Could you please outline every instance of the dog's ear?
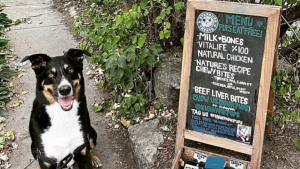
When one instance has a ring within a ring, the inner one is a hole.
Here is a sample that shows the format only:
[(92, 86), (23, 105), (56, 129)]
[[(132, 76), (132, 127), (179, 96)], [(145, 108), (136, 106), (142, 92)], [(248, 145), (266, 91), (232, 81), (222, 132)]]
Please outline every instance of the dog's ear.
[(85, 50), (75, 49), (69, 49), (65, 54), (66, 58), (67, 56), (68, 58), (69, 59), (76, 62), (77, 63), (79, 63), (82, 68), (83, 64), (84, 55), (91, 56), (91, 54)]
[(47, 64), (51, 59), (51, 57), (45, 54), (35, 54), (33, 55), (27, 56), (22, 59), (21, 62), (23, 62), (29, 60), (32, 64), (31, 66), (33, 70), (34, 70), (37, 77), (41, 75), (44, 71)]

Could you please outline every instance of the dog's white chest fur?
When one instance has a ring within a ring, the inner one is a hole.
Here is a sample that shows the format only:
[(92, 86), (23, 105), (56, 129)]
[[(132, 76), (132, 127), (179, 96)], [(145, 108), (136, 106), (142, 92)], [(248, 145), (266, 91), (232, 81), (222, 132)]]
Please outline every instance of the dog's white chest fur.
[[(53, 157), (60, 161), (66, 156), (71, 153), (73, 153), (76, 148), (84, 143), (83, 133), (81, 130), (81, 125), (79, 121), (79, 117), (77, 114), (79, 103), (74, 100), (73, 107), (70, 111), (63, 111), (59, 104), (55, 103), (54, 105), (46, 106), (46, 111), (50, 117), (51, 123), (51, 127), (44, 132), (46, 133), (41, 134), (42, 143), (44, 147), (45, 155), (49, 157)], [(74, 164), (74, 159), (68, 163), (68, 167)]]

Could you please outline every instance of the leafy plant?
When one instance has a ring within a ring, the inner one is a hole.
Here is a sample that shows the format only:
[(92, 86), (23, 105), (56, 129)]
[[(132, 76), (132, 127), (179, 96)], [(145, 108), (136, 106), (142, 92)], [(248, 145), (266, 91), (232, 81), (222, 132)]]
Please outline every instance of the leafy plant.
[(152, 72), (155, 65), (159, 63), (158, 55), (167, 47), (167, 42), (177, 34), (172, 35), (172, 27), (171, 22), (174, 15), (174, 11), (184, 8), (184, 2), (175, 3), (169, 0), (138, 0), (133, 2), (118, 0), (104, 0), (100, 3), (98, 0), (94, 0), (95, 3), (91, 4), (90, 8), (81, 16), (77, 18), (77, 26), (74, 27), (74, 30), (79, 33), (84, 31), (89, 37), (81, 40), (80, 48), (88, 50), (93, 56), (90, 61), (95, 64), (100, 66), (104, 71), (104, 75), (99, 80), (99, 87), (111, 86), (113, 89), (113, 98), (112, 102), (118, 102), (120, 105), (119, 114), (125, 116), (131, 116), (139, 112), (145, 112), (149, 104), (152, 100), (151, 96), (152, 86)]
[[(9, 100), (8, 96), (7, 96), (9, 92), (9, 88), (6, 86), (9, 79), (14, 73), (14, 71), (10, 69), (5, 65), (7, 61), (6, 58), (7, 53), (3, 52), (9, 40), (7, 38), (1, 37), (0, 38), (0, 82), (0, 115), (6, 115), (8, 114), (6, 109), (5, 106), (5, 102), (6, 104)], [(12, 21), (9, 18), (8, 19), (6, 14), (1, 12), (4, 9), (0, 9), (0, 36), (2, 36), (4, 29), (9, 26)]]
[[(271, 120), (275, 123), (284, 123), (288, 120), (293, 120), (297, 122), (300, 128), (300, 112), (298, 111), (300, 106), (300, 96), (299, 79), (299, 75), (297, 70), (295, 69), (291, 70), (287, 68), (288, 69), (282, 70), (278, 70), (271, 83), (271, 85), (274, 91), (276, 91), (276, 97), (277, 105), (276, 103), (277, 109), (278, 109), (282, 112), (281, 113), (272, 117), (271, 117), (270, 121)], [(300, 148), (300, 146), (298, 146), (300, 141), (298, 141), (294, 144), (299, 148)]]
[(276, 5), (281, 6), (288, 6), (298, 4), (300, 3), (298, 0), (266, 0), (265, 3), (268, 4)]
[(9, 27), (12, 22), (13, 21), (6, 16), (8, 15), (2, 12), (3, 10), (3, 8), (0, 8), (0, 35), (4, 34), (3, 33), (4, 28)]

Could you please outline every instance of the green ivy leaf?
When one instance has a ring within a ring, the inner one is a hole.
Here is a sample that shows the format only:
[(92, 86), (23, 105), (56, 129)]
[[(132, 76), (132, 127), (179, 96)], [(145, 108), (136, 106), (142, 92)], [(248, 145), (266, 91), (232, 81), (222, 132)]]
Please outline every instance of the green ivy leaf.
[(0, 137), (0, 145), (4, 145), (6, 142), (4, 137)]
[(120, 68), (121, 67), (117, 67), (113, 70), (112, 75), (112, 76), (116, 78), (118, 81), (123, 77), (124, 73), (124, 69)]
[(136, 55), (133, 51), (132, 53), (127, 53), (126, 55), (126, 59), (127, 59), (132, 63), (131, 61), (135, 59)]
[(287, 68), (285, 71), (285, 74), (288, 78), (288, 76), (291, 71), (291, 70)]
[(127, 54), (128, 53), (134, 53), (135, 51), (135, 46), (130, 46), (126, 48), (124, 52)]
[(164, 32), (162, 31), (159, 32), (160, 39), (163, 39), (164, 37)]
[(140, 4), (141, 9), (145, 9), (147, 5), (148, 1), (149, 0), (142, 0)]
[(134, 96), (132, 96), (130, 97), (132, 104), (136, 102), (137, 100), (138, 99)]
[(5, 103), (11, 100), (6, 96), (0, 96), (0, 100), (1, 102), (5, 102)]
[(137, 41), (137, 36), (133, 36), (132, 40), (132, 44), (135, 45)]
[(289, 4), (292, 4), (297, 2), (297, 0), (287, 0), (288, 5)]
[(134, 63), (136, 64), (134, 64), (137, 69), (141, 64), (141, 60), (140, 59), (136, 59)]
[(140, 111), (141, 109), (140, 104), (139, 103), (135, 103), (134, 105), (134, 109), (137, 111)]
[(127, 16), (125, 20), (125, 24), (127, 28), (130, 28), (133, 23), (133, 19), (132, 18)]
[(131, 12), (131, 15), (134, 19), (138, 19), (139, 18), (139, 14), (136, 12)]
[(167, 39), (170, 37), (171, 33), (172, 32), (168, 30), (164, 32), (164, 37)]
[(155, 64), (156, 59), (154, 55), (151, 55), (147, 57), (147, 60), (146, 60), (149, 65), (152, 66)]
[(286, 104), (282, 101), (280, 101), (279, 100), (278, 105), (283, 108), (285, 105)]
[(3, 91), (9, 92), (9, 88), (7, 87), (0, 87), (0, 92), (4, 92)]
[(116, 18), (116, 24), (117, 26), (122, 23), (123, 19), (124, 18), (119, 15), (117, 15)]
[(104, 85), (104, 80), (100, 80), (98, 86), (101, 90), (102, 89)]
[(281, 87), (279, 92), (280, 92), (281, 95), (285, 95), (286, 93), (286, 89), (283, 87)]
[(295, 145), (299, 150), (300, 148), (300, 139), (298, 138), (295, 143)]
[(111, 43), (116, 44), (118, 44), (116, 43), (120, 40), (120, 36), (116, 36), (113, 38), (113, 42)]
[(295, 97), (299, 99), (300, 99), (300, 90), (298, 88), (295, 92)]
[(281, 118), (281, 122), (284, 123), (286, 122), (287, 118), (288, 117), (284, 116)]
[(143, 46), (147, 38), (147, 34), (141, 34), (140, 36), (139, 34), (138, 41), (138, 46), (141, 47)]
[(291, 92), (292, 90), (292, 85), (290, 83), (288, 86), (288, 92)]
[(100, 112), (103, 108), (103, 106), (101, 105), (96, 105), (98, 106), (94, 106), (93, 109), (94, 112)]
[(287, 116), (289, 112), (287, 111), (289, 110), (284, 109), (283, 112), (284, 115)]
[(297, 114), (294, 110), (293, 112), (290, 113), (292, 114), (290, 114), (293, 120), (296, 120), (297, 118)]
[(7, 110), (4, 106), (0, 106), (0, 116), (5, 116), (9, 115)]
[(166, 9), (166, 13), (168, 16), (171, 12), (173, 8), (170, 6)]
[(1, 37), (0, 38), (0, 47), (3, 47), (7, 45), (9, 41), (9, 39)]
[(118, 66), (122, 68), (126, 68), (127, 66), (126, 59), (124, 57), (120, 57), (118, 61)]
[(101, 36), (95, 36), (95, 38), (93, 40), (95, 43), (99, 45), (103, 43), (104, 38)]
[(108, 69), (114, 67), (115, 63), (113, 55), (112, 57), (108, 58), (108, 63), (107, 61), (106, 69)]
[(129, 98), (125, 98), (124, 102), (125, 102), (127, 108), (129, 108), (132, 104), (132, 100)]
[(275, 116), (273, 117), (273, 121), (275, 124), (278, 123), (278, 122), (280, 118), (281, 117)]
[(14, 70), (6, 68), (4, 70), (3, 68), (0, 72), (0, 77), (4, 78), (3, 77), (9, 78), (13, 76), (15, 74)]
[(163, 104), (159, 102), (160, 103), (156, 103), (155, 106), (156, 109), (162, 109), (163, 108)]
[(149, 49), (145, 48), (141, 50), (140, 54), (141, 58), (145, 58), (150, 54)]
[(274, 0), (275, 4), (281, 6), (282, 6), (282, 0)]
[(136, 55), (135, 50), (135, 46), (131, 46), (127, 48), (126, 48), (124, 52), (124, 54), (127, 60), (131, 60), (135, 59)]
[(131, 12), (136, 12), (138, 7), (137, 6), (135, 3), (133, 6), (132, 4), (132, 11), (129, 12), (133, 13)]
[(161, 23), (162, 21), (162, 17), (161, 16), (157, 16), (157, 17), (154, 22), (155, 23)]
[(144, 16), (148, 16), (149, 15), (149, 11), (146, 9), (144, 12)]
[(132, 81), (130, 82), (126, 85), (128, 90), (130, 90), (134, 88), (134, 83)]
[(163, 50), (160, 45), (156, 44), (153, 44), (153, 46), (152, 44), (150, 48), (151, 50), (154, 55), (158, 55), (159, 53), (163, 51)]
[(165, 28), (168, 29), (171, 27), (171, 26), (170, 22), (165, 22)]
[(176, 10), (177, 10), (181, 9), (184, 5), (184, 2), (178, 2), (174, 4)]
[(271, 82), (271, 86), (274, 91), (276, 91), (276, 79), (273, 79)]
[[(296, 120), (298, 124), (299, 125), (300, 125), (300, 118), (297, 118)], [(300, 127), (300, 126), (299, 126), (299, 127)]]

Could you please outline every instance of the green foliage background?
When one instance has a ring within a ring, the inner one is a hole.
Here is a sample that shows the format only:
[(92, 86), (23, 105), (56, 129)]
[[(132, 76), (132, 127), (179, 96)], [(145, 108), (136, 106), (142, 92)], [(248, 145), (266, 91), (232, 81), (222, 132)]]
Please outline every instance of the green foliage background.
[(2, 12), (3, 10), (4, 9), (0, 8), (0, 116), (7, 115), (8, 115), (8, 113), (5, 107), (5, 104), (10, 100), (8, 97), (9, 89), (7, 86), (7, 82), (8, 82), (10, 77), (14, 74), (14, 71), (8, 68), (7, 64), (6, 66), (7, 61), (6, 58), (7, 54), (4, 51), (9, 40), (8, 39), (3, 37), (3, 32), (6, 27), (10, 26), (10, 25), (12, 21), (8, 18), (6, 14)]
[[(175, 0), (136, 0), (132, 1), (120, 0), (94, 0), (90, 7), (86, 10), (82, 16), (78, 17), (74, 30), (79, 33), (85, 32), (88, 36), (82, 39), (80, 47), (94, 54), (90, 61), (104, 70), (104, 75), (99, 78), (99, 88), (110, 87), (112, 90), (112, 99), (108, 104), (111, 109), (117, 104), (119, 116), (130, 118), (141, 112), (146, 112), (151, 104), (158, 109), (162, 107), (155, 99), (152, 95), (153, 91), (152, 82), (152, 74), (155, 67), (159, 62), (159, 53), (168, 50), (175, 46), (181, 46), (183, 42), (183, 38), (186, 1)], [(297, 106), (300, 98), (299, 78), (298, 76), (299, 72), (297, 68), (296, 69), (278, 70), (272, 82), (272, 87), (276, 92), (276, 109), (280, 109), (282, 113), (276, 115), (268, 120), (271, 120), (275, 123), (284, 123), (290, 119), (296, 121), (300, 124), (300, 113)], [(299, 9), (300, 1), (296, 0), (261, 0), (259, 3), (274, 5), (278, 5), (283, 7), (283, 16), (293, 23), (296, 19), (300, 19), (300, 14), (295, 13)], [(280, 49), (291, 48), (295, 43), (299, 43), (300, 32), (298, 27), (291, 27), (281, 26), (281, 36)], [(288, 29), (298, 33), (291, 35), (284, 34)], [(102, 109), (104, 105), (99, 105), (95, 107), (96, 112)], [(246, 0), (247, 3), (258, 3), (254, 0)], [(300, 148), (300, 139), (294, 144)], [(291, 57), (290, 53), (281, 57)]]
[[(151, 98), (152, 86), (152, 78), (153, 68), (159, 61), (159, 53), (175, 45), (181, 45), (181, 35), (179, 39), (176, 32), (171, 27), (171, 23), (175, 24), (175, 19), (179, 19), (174, 14), (184, 9), (184, 2), (175, 3), (170, 0), (138, 0), (134, 1), (112, 0), (104, 0), (102, 1), (94, 0), (94, 2), (90, 7), (82, 16), (77, 18), (77, 26), (73, 27), (77, 33), (84, 32), (87, 34), (88, 38), (81, 40), (80, 48), (87, 50), (93, 54), (91, 62), (100, 66), (104, 71), (105, 75), (100, 78), (99, 87), (103, 87), (110, 86), (113, 90), (113, 99), (110, 103), (111, 108), (116, 101), (120, 106), (119, 115), (130, 117), (134, 116), (137, 112), (145, 112), (151, 103), (154, 103), (154, 98)], [(184, 24), (178, 22), (176, 24)]]

